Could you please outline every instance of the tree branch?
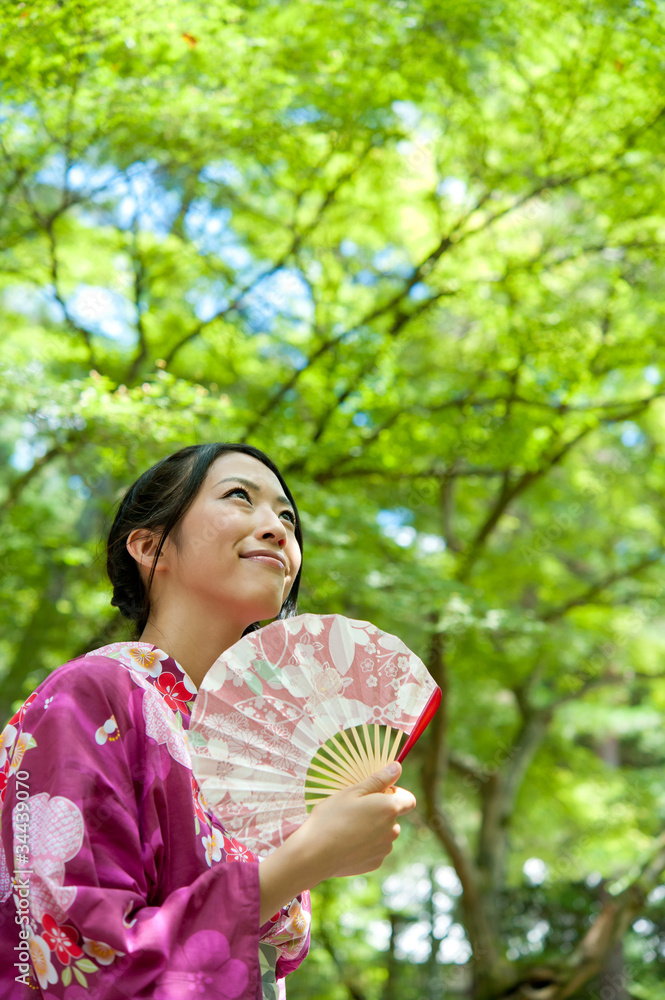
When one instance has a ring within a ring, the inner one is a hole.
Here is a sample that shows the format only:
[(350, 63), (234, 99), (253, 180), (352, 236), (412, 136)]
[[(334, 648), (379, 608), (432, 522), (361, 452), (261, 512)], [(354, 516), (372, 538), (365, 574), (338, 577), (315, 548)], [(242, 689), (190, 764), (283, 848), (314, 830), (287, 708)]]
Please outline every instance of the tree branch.
[[(426, 821), (447, 853), (463, 887), (461, 902), (464, 914), (464, 923), (475, 959), (481, 968), (491, 969), (499, 959), (498, 945), (494, 931), (486, 913), (485, 902), (480, 891), (479, 874), (466, 848), (457, 837), (445, 812), (440, 808), (439, 793), (447, 762), (445, 741), (447, 728), (446, 708), (448, 685), (445, 663), (444, 638), (440, 632), (432, 631), (427, 666), (434, 679), (442, 689), (442, 705), (429, 728), (427, 751), (422, 773)], [(433, 627), (438, 619), (436, 611), (428, 616)]]
[(539, 615), (540, 619), (544, 622), (550, 623), (558, 620), (574, 608), (583, 606), (591, 602), (603, 591), (618, 581), (636, 576), (641, 571), (659, 561), (665, 553), (664, 549), (659, 549), (642, 558), (624, 569), (611, 572), (604, 577), (590, 585), (587, 589), (580, 594), (557, 606), (553, 607)]
[(138, 337), (138, 349), (128, 368), (125, 378), (126, 384), (131, 385), (148, 353), (148, 347), (145, 328), (142, 315), (142, 307), (146, 273), (140, 254), (139, 248), (137, 224), (135, 218), (133, 229), (132, 257), (134, 274), (133, 288), (137, 319), (136, 326)]
[(486, 540), (511, 502), (537, 480), (541, 478), (563, 459), (572, 449), (581, 440), (591, 431), (592, 427), (586, 427), (559, 449), (539, 468), (525, 472), (514, 483), (510, 477), (510, 470), (506, 470), (497, 496), (483, 523), (478, 530), (459, 571), (458, 578), (462, 582), (467, 579), (475, 562), (479, 555)]
[[(228, 305), (218, 311), (207, 320), (198, 323), (170, 349), (165, 359), (167, 368), (171, 365), (176, 356), (185, 345), (200, 335), (205, 328), (214, 322), (225, 317), (240, 306), (244, 298), (261, 282), (272, 276), (284, 267), (300, 247), (303, 241), (320, 223), (326, 210), (332, 204), (340, 189), (360, 167), (370, 147), (367, 147), (353, 166), (340, 175), (333, 186), (326, 194), (315, 217), (301, 231), (294, 231), (290, 244), (277, 261), (256, 276), (237, 291)], [(261, 415), (245, 433), (245, 439), (252, 434), (265, 414)]]
[(59, 268), (57, 256), (57, 249), (54, 228), (54, 219), (50, 218), (44, 222), (44, 228), (48, 239), (50, 259), (50, 270), (54, 296), (61, 308), (66, 321), (71, 328), (81, 336), (86, 346), (91, 366), (96, 367), (94, 351), (90, 332), (76, 323), (70, 314), (65, 300), (60, 290), (59, 275)]

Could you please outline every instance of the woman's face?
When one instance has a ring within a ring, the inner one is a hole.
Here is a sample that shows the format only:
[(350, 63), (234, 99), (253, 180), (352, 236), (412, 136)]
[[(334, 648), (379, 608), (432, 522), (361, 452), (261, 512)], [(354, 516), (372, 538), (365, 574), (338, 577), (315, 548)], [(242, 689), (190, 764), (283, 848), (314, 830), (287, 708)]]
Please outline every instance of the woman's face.
[(289, 592), (301, 565), (301, 551), (295, 536), (295, 513), (277, 478), (268, 467), (253, 457), (241, 453), (229, 452), (218, 458), (210, 468), (196, 498), (180, 523), (176, 536), (167, 538), (164, 551), (168, 580), (162, 575), (162, 579), (169, 587), (184, 588), (188, 603), (199, 598), (203, 610), (217, 611), (229, 616), (244, 628), (250, 623), (276, 617)]

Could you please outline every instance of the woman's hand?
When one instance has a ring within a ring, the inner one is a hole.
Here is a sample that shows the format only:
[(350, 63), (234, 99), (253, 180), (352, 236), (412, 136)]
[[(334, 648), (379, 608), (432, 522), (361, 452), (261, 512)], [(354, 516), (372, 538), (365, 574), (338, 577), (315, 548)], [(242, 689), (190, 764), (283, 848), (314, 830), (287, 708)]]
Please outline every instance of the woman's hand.
[(370, 776), (360, 783), (342, 790), (315, 806), (306, 822), (293, 836), (299, 839), (303, 851), (317, 854), (315, 862), (317, 881), (333, 876), (360, 874), (377, 869), (389, 853), (400, 832), (398, 818), (412, 810), (417, 802), (408, 790), (391, 788), (399, 776), (402, 768), (398, 765), (394, 773), (387, 768)]
[(397, 764), (394, 772), (387, 768), (370, 776), (360, 783), (342, 790), (315, 806), (305, 823), (287, 839), (285, 843), (261, 863), (259, 870), (261, 890), (261, 919), (262, 923), (295, 896), (329, 877), (360, 874), (377, 869), (390, 851), (400, 831), (397, 819), (412, 810), (416, 804), (414, 796), (408, 791), (391, 787), (401, 774), (401, 767)]

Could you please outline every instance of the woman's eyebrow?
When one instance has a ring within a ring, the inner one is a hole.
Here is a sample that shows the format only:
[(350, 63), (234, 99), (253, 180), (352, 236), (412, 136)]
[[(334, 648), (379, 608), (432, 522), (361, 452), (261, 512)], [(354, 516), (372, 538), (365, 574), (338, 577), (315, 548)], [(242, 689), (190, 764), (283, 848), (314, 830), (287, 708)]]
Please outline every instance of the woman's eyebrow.
[[(260, 494), (262, 492), (261, 487), (251, 481), (239, 476), (233, 476), (221, 480), (215, 485), (217, 486), (223, 483), (232, 481), (234, 482), (238, 482)], [(279, 495), (275, 498), (278, 503), (284, 503), (293, 509), (293, 505), (287, 497), (283, 495)]]

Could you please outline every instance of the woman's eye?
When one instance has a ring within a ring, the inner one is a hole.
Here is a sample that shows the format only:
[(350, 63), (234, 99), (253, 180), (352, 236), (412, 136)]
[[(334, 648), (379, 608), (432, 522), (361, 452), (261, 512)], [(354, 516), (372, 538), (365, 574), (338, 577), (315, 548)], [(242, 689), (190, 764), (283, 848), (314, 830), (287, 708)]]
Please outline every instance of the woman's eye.
[[(238, 488), (234, 488), (224, 495), (225, 497), (229, 497), (235, 494), (242, 494), (247, 501), (251, 503), (251, 499), (247, 490), (239, 487)], [(294, 527), (296, 524), (295, 514), (291, 510), (285, 509), (280, 516), (286, 514)]]
[(236, 493), (241, 493), (249, 502), (250, 498), (248, 492), (242, 488), (235, 488), (230, 491), (224, 496), (230, 496)]

